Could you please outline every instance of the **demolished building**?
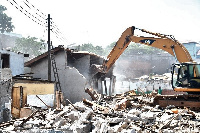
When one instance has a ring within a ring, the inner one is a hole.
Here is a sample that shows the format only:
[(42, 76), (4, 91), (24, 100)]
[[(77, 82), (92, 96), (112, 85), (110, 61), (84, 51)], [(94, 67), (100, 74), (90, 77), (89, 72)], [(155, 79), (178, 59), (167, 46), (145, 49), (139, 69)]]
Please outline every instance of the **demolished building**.
[[(99, 77), (93, 77), (91, 73), (91, 65), (94, 64), (102, 64), (103, 62), (103, 58), (94, 54), (86, 52), (76, 51), (68, 49), (66, 49), (62, 46), (59, 46), (51, 50), (55, 56), (56, 65), (58, 72), (60, 83), (65, 100), (68, 99), (73, 103), (80, 101), (84, 98), (91, 98), (85, 92), (86, 87), (87, 88), (93, 88), (101, 92), (103, 88), (104, 84), (102, 81), (104, 81), (104, 77), (103, 79)], [(25, 63), (25, 67), (29, 67), (33, 77), (34, 78), (48, 79), (48, 57), (47, 59), (48, 54), (47, 52), (41, 55), (40, 55)], [(53, 74), (53, 67), (51, 70), (51, 78), (54, 82), (55, 78)], [(112, 70), (108, 74), (107, 78), (112, 78)], [(112, 82), (110, 86), (113, 84)]]
[[(30, 100), (28, 100), (31, 96), (29, 95), (37, 95), (46, 96), (47, 94), (41, 93), (41, 89), (34, 89), (34, 93), (31, 93), (30, 91), (32, 87), (31, 86), (43, 86), (42, 89), (44, 91), (49, 92), (47, 83), (53, 85), (50, 90), (55, 94), (56, 90), (54, 83), (46, 80), (48, 75), (47, 68), (48, 67), (47, 58), (48, 53), (47, 52), (25, 63), (25, 68), (24, 65), (24, 57), (27, 57), (29, 55), (18, 52), (19, 53), (11, 52), (9, 48), (8, 50), (1, 50), (1, 81), (0, 114), (0, 122), (7, 121), (11, 118), (10, 116), (11, 112), (14, 117), (21, 117), (20, 112), (28, 105), (30, 105)], [(86, 88), (93, 88), (99, 90), (101, 93), (103, 88), (103, 83), (101, 78), (92, 77), (90, 70), (91, 64), (100, 64), (103, 62), (103, 58), (91, 53), (85, 52), (78, 52), (64, 48), (60, 46), (53, 49), (55, 56), (56, 63), (61, 84), (62, 88), (61, 92), (62, 91), (66, 101), (70, 101), (73, 103), (80, 101), (84, 98), (90, 99), (90, 97), (85, 91)], [(53, 69), (52, 72), (52, 81), (55, 80), (53, 76)], [(39, 99), (34, 97), (34, 101)], [(27, 115), (31, 113), (29, 112)]]

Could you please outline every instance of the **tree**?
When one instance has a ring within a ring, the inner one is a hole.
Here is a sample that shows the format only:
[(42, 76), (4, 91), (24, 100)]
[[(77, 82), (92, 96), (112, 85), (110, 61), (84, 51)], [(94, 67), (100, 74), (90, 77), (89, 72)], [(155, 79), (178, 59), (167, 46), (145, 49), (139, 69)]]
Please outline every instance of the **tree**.
[(25, 53), (30, 55), (31, 58), (35, 57), (41, 54), (45, 51), (46, 48), (44, 44), (44, 40), (42, 40), (36, 41), (39, 39), (35, 37), (31, 37), (29, 36), (26, 38), (20, 38), (16, 40), (16, 45), (13, 49), (13, 51)]
[(1, 33), (8, 32), (12, 32), (14, 28), (14, 26), (11, 21), (12, 19), (12, 18), (7, 16), (7, 15), (3, 12), (7, 10), (7, 8), (1, 5), (0, 6), (0, 31)]
[(102, 47), (103, 46), (93, 46), (93, 44), (89, 43), (85, 43), (87, 44), (83, 44), (80, 46), (80, 50), (82, 51), (86, 51), (97, 54), (98, 55), (102, 55), (104, 51)]
[[(123, 57), (124, 56), (130, 56), (136, 54), (147, 54), (160, 53), (163, 51), (157, 48), (152, 47), (137, 43), (131, 42), (128, 46), (124, 51), (121, 56)], [(111, 51), (116, 44), (116, 42), (114, 42), (112, 43), (106, 47), (104, 51), (104, 55), (107, 56)]]
[[(124, 56), (130, 56), (136, 54), (147, 54), (160, 53), (163, 51), (157, 48), (152, 47), (137, 43), (131, 42), (122, 54), (121, 56), (123, 57)], [(93, 44), (89, 43), (82, 44), (81, 46), (78, 46), (78, 49), (82, 51), (86, 51), (97, 54), (98, 55), (107, 57), (108, 55), (116, 44), (116, 42), (114, 42), (109, 45), (108, 44), (104, 50), (102, 47), (103, 46), (93, 46)]]
[(86, 44), (82, 44), (80, 47), (80, 50), (83, 51), (93, 52), (94, 50), (94, 46), (90, 43), (84, 43)]
[(114, 42), (109, 45), (107, 45), (104, 51), (104, 56), (106, 56), (107, 58), (107, 56), (111, 51), (115, 45), (117, 43), (115, 42)]
[(161, 53), (164, 52), (160, 49), (149, 46), (148, 46), (138, 43), (131, 42), (123, 53), (122, 56), (130, 56), (136, 54), (150, 54)]
[(100, 55), (102, 56), (104, 52), (104, 48), (103, 50), (102, 46), (95, 46), (94, 51), (95, 54)]

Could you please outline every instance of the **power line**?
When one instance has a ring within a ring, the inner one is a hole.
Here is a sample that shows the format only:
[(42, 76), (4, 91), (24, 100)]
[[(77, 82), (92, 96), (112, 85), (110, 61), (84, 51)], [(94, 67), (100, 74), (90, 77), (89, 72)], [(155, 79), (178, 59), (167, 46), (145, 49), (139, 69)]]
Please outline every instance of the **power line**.
[(59, 29), (57, 25), (56, 25), (54, 21), (52, 21), (52, 32), (56, 34), (60, 40), (64, 41), (62, 42), (67, 42), (67, 40)]
[(23, 7), (25, 6), (20, 5), (14, 0), (10, 1), (12, 0), (6, 0), (9, 1), (11, 5), (16, 6), (14, 7), (30, 19), (34, 22), (42, 26), (44, 26), (45, 19), (44, 21), (44, 18), (42, 21), (41, 18), (39, 18), (28, 11)]
[[(44, 13), (39, 10), (40, 9), (34, 8), (36, 7), (27, 0), (26, 0), (24, 1), (23, 1), (25, 5), (31, 9), (33, 8), (31, 8), (32, 6), (35, 10), (36, 11), (36, 15), (37, 15), (42, 18), (45, 19), (47, 17)], [(30, 5), (30, 6), (29, 7), (29, 5)], [(38, 15), (38, 13), (39, 13), (39, 14)]]
[[(7, 0), (9, 3), (22, 13), (27, 17), (37, 24), (46, 28), (47, 26), (47, 15), (46, 15), (37, 8), (27, 0), (23, 0), (23, 3), (22, 0), (20, 4), (20, 2), (16, 2), (16, 0)], [(57, 25), (52, 21), (51, 20), (52, 26), (51, 24), (52, 28), (51, 31), (53, 32), (57, 39), (59, 39), (61, 41), (66, 43), (67, 41), (67, 40), (59, 29)]]

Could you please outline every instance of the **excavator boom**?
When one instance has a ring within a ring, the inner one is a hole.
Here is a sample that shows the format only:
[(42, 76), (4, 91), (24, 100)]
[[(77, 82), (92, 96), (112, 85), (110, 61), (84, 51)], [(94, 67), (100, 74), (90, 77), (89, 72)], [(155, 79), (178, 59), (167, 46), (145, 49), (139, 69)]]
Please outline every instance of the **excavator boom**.
[[(128, 46), (131, 43), (129, 42), (133, 42), (143, 44), (149, 46), (150, 46), (161, 49), (176, 57), (177, 59), (180, 63), (187, 62), (191, 62), (193, 61), (189, 53), (185, 47), (180, 43), (176, 40), (168, 35), (163, 35), (159, 33), (155, 33), (147, 31), (143, 29), (138, 29), (133, 26), (128, 28), (122, 33), (122, 34), (118, 41), (117, 41), (115, 46), (113, 48), (110, 53), (107, 57), (106, 61), (104, 62), (102, 67), (103, 67), (102, 72), (107, 73), (112, 66), (115, 62), (120, 56)], [(156, 37), (148, 37), (138, 36), (134, 35), (134, 32), (136, 29), (141, 30), (141, 31), (149, 34), (154, 36)]]

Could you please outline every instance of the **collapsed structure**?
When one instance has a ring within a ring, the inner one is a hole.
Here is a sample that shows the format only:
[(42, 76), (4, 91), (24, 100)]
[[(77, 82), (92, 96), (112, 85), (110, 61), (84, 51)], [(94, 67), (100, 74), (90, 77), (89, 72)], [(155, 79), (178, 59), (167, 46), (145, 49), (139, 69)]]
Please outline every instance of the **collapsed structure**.
[[(133, 91), (129, 91), (119, 95), (107, 96), (96, 93), (93, 95), (97, 100), (92, 101), (85, 99), (82, 101), (63, 107), (63, 109), (59, 111), (55, 109), (53, 110), (46, 110), (36, 109), (32, 114), (25, 118), (18, 119), (10, 121), (9, 122), (0, 124), (1, 131), (5, 132), (9, 132), (13, 131), (18, 132), (75, 132), (79, 133), (86, 132), (95, 132), (99, 133), (104, 132), (112, 133), (117, 132), (199, 132), (200, 128), (200, 114), (191, 110), (187, 108), (177, 108), (171, 105), (166, 108), (162, 108), (158, 106), (152, 106), (152, 99), (156, 93), (154, 92), (150, 94), (136, 95)], [(94, 92), (90, 89), (91, 93)]]
[[(80, 101), (83, 97), (88, 98), (88, 95), (85, 94), (85, 89), (88, 88), (93, 88), (99, 91), (100, 92), (102, 92), (103, 86), (102, 80), (104, 80), (105, 79), (98, 78), (94, 78), (91, 73), (91, 65), (94, 64), (100, 64), (103, 62), (103, 58), (94, 54), (86, 52), (80, 52), (67, 49), (61, 46), (60, 46), (53, 49), (52, 50), (55, 56), (57, 71), (58, 69), (58, 74), (61, 87), (64, 97), (68, 99), (73, 103)], [(48, 53), (47, 52), (25, 63), (25, 67), (29, 67), (33, 77), (34, 78), (48, 79), (48, 73), (47, 69), (48, 65), (48, 61), (47, 57)], [(55, 80), (53, 69), (52, 67), (51, 77), (52, 81), (56, 81)], [(112, 78), (112, 69), (106, 78)], [(110, 85), (114, 84), (111, 81)]]
[[(48, 95), (49, 90), (52, 90), (48, 87), (48, 83), (53, 85), (53, 95), (56, 93), (56, 88), (55, 81), (53, 84), (54, 79), (53, 74), (53, 69), (52, 72), (52, 81), (47, 81), (47, 66), (48, 68), (47, 59), (47, 52), (25, 63), (25, 69), (24, 66), (24, 56), (28, 56), (26, 54), (11, 52), (7, 50), (3, 50), (1, 56), (2, 61), (1, 72), (1, 97), (0, 104), (1, 102), (0, 117), (0, 122), (7, 121), (11, 118), (10, 115), (11, 111), (14, 116), (20, 117), (20, 110), (30, 104), (29, 98), (33, 94), (35, 95), (32, 100), (36, 102), (39, 98), (35, 96), (41, 97), (43, 95)], [(95, 79), (91, 77), (90, 70), (90, 65), (95, 62), (96, 64), (101, 63), (103, 59), (97, 55), (85, 52), (76, 52), (72, 50), (66, 49), (61, 46), (52, 49), (55, 55), (58, 72), (63, 95), (64, 97), (64, 103), (69, 104), (68, 100), (73, 103), (81, 101), (83, 97), (90, 99), (90, 98), (85, 92), (86, 88), (96, 87), (96, 89), (102, 92), (102, 79)], [(28, 88), (36, 86), (37, 85), (41, 86), (38, 88), (37, 86), (34, 90), (34, 93), (30, 93), (27, 89)], [(54, 96), (53, 106), (55, 108), (55, 101)], [(27, 115), (31, 113), (31, 111), (27, 111)], [(41, 93), (41, 91), (45, 92), (47, 93)], [(36, 106), (41, 107), (39, 104)], [(13, 105), (13, 101), (15, 102)], [(11, 109), (15, 109), (14, 111)]]

